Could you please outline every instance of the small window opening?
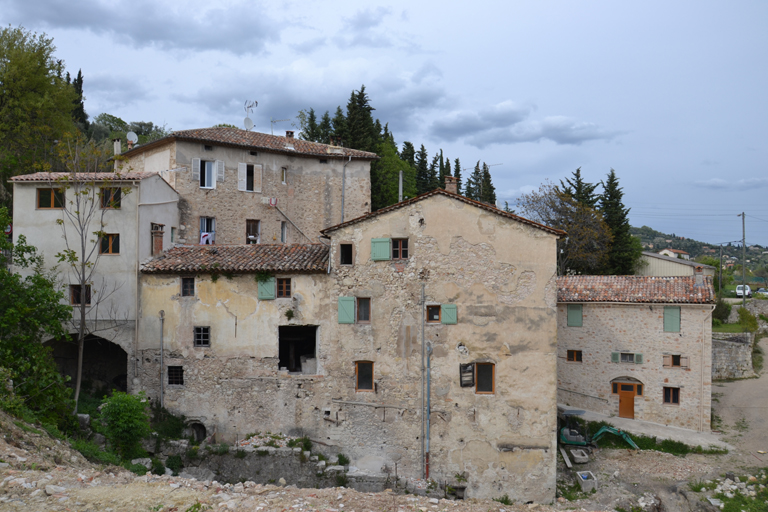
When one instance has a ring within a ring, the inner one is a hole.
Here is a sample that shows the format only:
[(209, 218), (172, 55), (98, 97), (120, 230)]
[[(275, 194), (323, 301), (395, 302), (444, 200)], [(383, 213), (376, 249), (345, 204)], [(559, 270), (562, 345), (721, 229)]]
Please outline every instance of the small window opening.
[(340, 244), (340, 265), (353, 265), (353, 248), (352, 244)]
[(101, 189), (101, 207), (105, 209), (121, 209), (121, 199), (122, 193), (121, 188), (117, 187), (105, 187)]
[(204, 151), (213, 151), (213, 146), (211, 145), (204, 145)]
[(41, 188), (37, 190), (37, 208), (42, 209), (59, 209), (63, 208), (64, 202), (64, 189)]
[(286, 244), (287, 240), (287, 222), (283, 221), (281, 221), (281, 242)]
[(370, 392), (374, 390), (373, 367), (374, 363), (369, 361), (358, 361), (355, 363), (356, 367), (356, 391)]
[(408, 239), (392, 239), (392, 260), (403, 259), (408, 259), (409, 255), (408, 246)]
[(427, 322), (432, 323), (440, 323), (441, 319), (441, 309), (440, 305), (427, 305)]
[(286, 369), (291, 373), (315, 375), (317, 371), (316, 346), (317, 332), (317, 326), (279, 326), (279, 369)]
[(181, 296), (195, 296), (195, 277), (182, 277), (181, 282)]
[(214, 171), (214, 161), (201, 161), (200, 176), (200, 188), (214, 188), (215, 182), (216, 177)]
[(184, 385), (184, 374), (182, 366), (168, 366), (168, 385)]
[(572, 362), (582, 362), (582, 351), (580, 350), (568, 350), (567, 353), (567, 361)]
[(679, 355), (672, 355), (671, 358), (671, 366), (674, 367), (680, 367), (681, 365), (681, 356)]
[(291, 278), (277, 278), (277, 298), (291, 298)]
[(357, 298), (357, 317), (357, 323), (369, 323), (371, 310), (370, 311), (371, 303), (371, 298)]
[(204, 327), (194, 327), (194, 347), (210, 347), (210, 327), (206, 326)]
[(634, 363), (635, 361), (635, 354), (633, 353), (621, 353), (621, 362), (624, 363)]
[(668, 387), (664, 387), (664, 403), (668, 404), (672, 404), (679, 405), (680, 400), (679, 397), (679, 388)]
[(493, 394), (495, 391), (494, 383), (495, 371), (495, 365), (492, 363), (476, 363), (476, 394)]
[(254, 191), (254, 166), (250, 164), (246, 166), (246, 191)]
[(260, 243), (260, 220), (246, 220), (246, 244), (256, 244)]
[(319, 162), (321, 164), (328, 164), (328, 160), (326, 159), (320, 159)]
[(258, 156), (258, 152), (256, 151), (249, 151), (249, 154), (252, 156)]
[(85, 293), (83, 293), (83, 289), (81, 285), (70, 285), (70, 301), (72, 305), (91, 305), (91, 285), (85, 285)]
[(215, 217), (200, 217), (200, 245), (210, 245), (215, 243)]
[(109, 254), (114, 255), (120, 253), (119, 234), (104, 234), (100, 239), (100, 254)]
[(284, 166), (281, 170), (281, 180), (282, 184), (286, 184), (287, 182), (287, 168), (285, 167)]

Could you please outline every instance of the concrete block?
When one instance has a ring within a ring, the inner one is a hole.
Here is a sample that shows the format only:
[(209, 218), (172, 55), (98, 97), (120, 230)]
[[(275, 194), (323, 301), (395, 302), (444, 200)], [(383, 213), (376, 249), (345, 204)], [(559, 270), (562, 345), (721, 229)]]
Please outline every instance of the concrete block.
[(597, 489), (598, 483), (595, 476), (592, 472), (588, 471), (584, 471), (580, 472), (577, 472), (578, 479), (582, 492), (590, 492)]
[(580, 449), (571, 449), (570, 452), (571, 453), (573, 462), (580, 464), (588, 463), (589, 459), (588, 454), (584, 450)]

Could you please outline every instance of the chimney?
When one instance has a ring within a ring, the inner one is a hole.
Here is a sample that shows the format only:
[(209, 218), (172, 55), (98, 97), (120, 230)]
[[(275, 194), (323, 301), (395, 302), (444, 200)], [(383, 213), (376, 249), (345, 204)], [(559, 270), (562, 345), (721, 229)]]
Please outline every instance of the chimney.
[(151, 232), (152, 236), (152, 255), (160, 255), (163, 251), (163, 247), (164, 225), (160, 224), (152, 224), (152, 228)]
[(286, 138), (291, 139), (295, 138), (294, 137), (294, 131), (286, 131)]
[(452, 176), (445, 176), (444, 181), (445, 179), (445, 191), (456, 194), (458, 193), (457, 189), (458, 179)]
[(703, 284), (703, 267), (701, 266), (697, 266), (696, 265), (694, 274), (695, 276), (695, 286), (702, 286)]
[(114, 155), (116, 156), (121, 154), (121, 139), (117, 138), (113, 139), (113, 143)]

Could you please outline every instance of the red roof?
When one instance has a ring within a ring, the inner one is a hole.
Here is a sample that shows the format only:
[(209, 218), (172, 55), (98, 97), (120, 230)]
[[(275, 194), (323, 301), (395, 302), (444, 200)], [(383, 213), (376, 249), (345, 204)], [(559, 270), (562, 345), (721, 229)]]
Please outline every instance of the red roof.
[[(557, 302), (568, 303), (601, 302), (634, 303), (672, 303), (713, 304), (716, 298), (711, 276), (678, 276), (670, 277), (648, 276), (608, 276), (580, 275), (578, 276), (561, 276), (557, 278), (558, 292)], [(700, 284), (695, 284), (698, 277)]]
[(327, 271), (329, 248), (323, 244), (253, 244), (249, 245), (214, 245), (176, 246), (142, 265), (142, 272), (154, 274), (204, 273), (253, 273), (262, 271), (300, 273), (318, 273)]
[(189, 141), (201, 143), (207, 143), (232, 147), (241, 147), (304, 156), (314, 156), (320, 158), (335, 158), (342, 159), (350, 157), (354, 159), (373, 160), (380, 158), (374, 153), (313, 142), (300, 139), (243, 130), (238, 128), (226, 127), (213, 127), (188, 130), (175, 131), (167, 137), (148, 143), (140, 145), (123, 154), (129, 157), (140, 153), (148, 149), (166, 144), (171, 140)]
[(682, 250), (673, 249), (669, 248), (670, 249), (664, 249), (666, 250), (674, 253), (685, 254), (690, 254)]
[[(145, 179), (157, 175), (157, 172), (128, 172), (124, 173), (106, 172), (100, 172), (96, 173), (79, 173), (75, 174), (75, 179), (79, 181), (132, 181)], [(19, 182), (48, 182), (71, 181), (73, 174), (66, 172), (39, 172), (37, 173), (15, 176), (9, 180)]]
[(364, 221), (383, 214), (415, 203), (436, 195), (444, 195), (449, 197), (502, 216), (507, 217), (558, 236), (563, 237), (567, 235), (565, 231), (550, 227), (501, 210), (492, 205), (469, 199), (463, 196), (441, 189), (436, 189), (411, 199), (406, 200), (350, 220), (340, 224), (323, 229), (321, 233), (325, 234), (350, 225)]

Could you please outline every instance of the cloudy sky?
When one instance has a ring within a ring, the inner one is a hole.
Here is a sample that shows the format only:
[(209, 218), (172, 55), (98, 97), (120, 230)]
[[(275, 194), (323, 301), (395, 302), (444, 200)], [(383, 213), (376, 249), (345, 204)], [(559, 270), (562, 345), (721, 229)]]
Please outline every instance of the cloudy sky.
[[(768, 64), (768, 1), (658, 1), (636, 2), (593, 1), (399, 2), (260, 2), (256, 0), (134, 0), (126, 3), (97, 0), (0, 0), (0, 22), (49, 34), (71, 73), (83, 69), (87, 111), (92, 117), (106, 111), (127, 121), (152, 121), (176, 130), (203, 127), (224, 122), (242, 126), (245, 100), (259, 101), (252, 116), (258, 131), (270, 132), (271, 120), (294, 119), (299, 109), (334, 110), (364, 83), (380, 120), (388, 122), (399, 144), (406, 139), (472, 167), (478, 159), (494, 165), (491, 169), (500, 201), (510, 201), (548, 179), (557, 182), (579, 167), (589, 181), (599, 181), (614, 167), (623, 186), (632, 224), (714, 243), (741, 239), (741, 211), (747, 214), (747, 244), (768, 245)], [(291, 128), (290, 122), (275, 122), (275, 134)]]

